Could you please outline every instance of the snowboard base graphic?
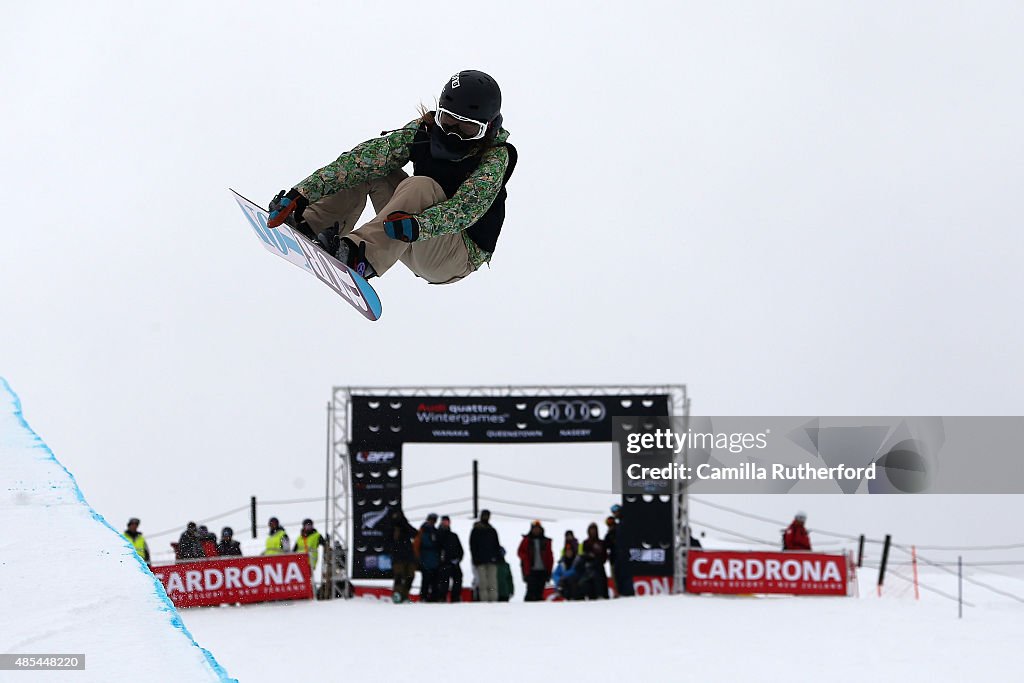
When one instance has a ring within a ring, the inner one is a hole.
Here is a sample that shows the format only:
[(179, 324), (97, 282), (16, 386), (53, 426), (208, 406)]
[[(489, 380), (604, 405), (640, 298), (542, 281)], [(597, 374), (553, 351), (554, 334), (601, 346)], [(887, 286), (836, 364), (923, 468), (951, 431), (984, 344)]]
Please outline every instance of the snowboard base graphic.
[(231, 191), (254, 231), (269, 251), (314, 275), (337, 293), (369, 320), (378, 320), (382, 312), (380, 299), (370, 284), (357, 273), (312, 243), (308, 238), (286, 224), (273, 229), (267, 227), (268, 211), (235, 192)]

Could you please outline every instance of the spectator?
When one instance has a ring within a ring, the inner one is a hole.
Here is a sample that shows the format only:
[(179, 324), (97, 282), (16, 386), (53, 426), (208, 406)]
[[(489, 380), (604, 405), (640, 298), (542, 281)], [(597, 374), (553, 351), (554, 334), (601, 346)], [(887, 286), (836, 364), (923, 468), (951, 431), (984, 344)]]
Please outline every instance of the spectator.
[(592, 599), (608, 599), (608, 580), (604, 569), (604, 565), (607, 559), (607, 551), (604, 541), (600, 538), (597, 523), (591, 523), (587, 530), (587, 536), (582, 543), (582, 575), (579, 581), (579, 588), (582, 596)]
[(574, 545), (567, 545), (564, 552), (555, 567), (552, 578), (554, 584), (560, 595), (567, 600), (576, 600), (578, 596), (577, 586), (578, 582), (578, 570), (581, 562)]
[(702, 549), (702, 545), (700, 541), (694, 536), (691, 529), (686, 525), (685, 530), (689, 538), (689, 548)]
[(301, 532), (293, 548), (293, 552), (298, 552), (307, 553), (309, 557), (311, 573), (315, 568), (318, 558), (320, 546), (327, 547), (326, 541), (320, 533), (314, 528), (313, 521), (308, 518), (303, 520)]
[(634, 596), (633, 577), (630, 562), (628, 538), (628, 534), (623, 531), (624, 525), (624, 511), (621, 505), (616, 504), (611, 506), (610, 510), (616, 522), (615, 544), (614, 551), (615, 555), (614, 576), (616, 593), (618, 597), (625, 597)]
[(571, 546), (573, 549), (575, 557), (579, 555), (579, 542), (572, 530), (565, 530), (564, 539), (561, 555), (564, 556), (566, 548)]
[(520, 560), (523, 578), (527, 585), (525, 601), (541, 601), (543, 597), (543, 589), (551, 575), (553, 567), (553, 557), (551, 547), (551, 540), (544, 535), (544, 531), (540, 521), (533, 521), (529, 533), (523, 536), (518, 549), (518, 556)]
[(217, 547), (217, 554), (221, 556), (242, 556), (242, 552), (240, 548), (240, 543), (233, 540), (233, 531), (231, 527), (223, 527), (221, 535), (221, 540)]
[(471, 560), (477, 573), (479, 599), (484, 602), (493, 602), (498, 600), (498, 581), (497, 574), (501, 548), (497, 532), (489, 523), (490, 515), (489, 510), (482, 510), (478, 521), (474, 526), (471, 532), (469, 541), (471, 554)]
[(617, 526), (617, 521), (614, 516), (608, 516), (605, 521), (607, 529), (604, 539), (604, 544), (613, 583), (617, 586), (615, 580), (616, 550)]
[(450, 516), (446, 515), (441, 517), (441, 523), (437, 533), (441, 552), (441, 564), (439, 574), (439, 584), (438, 601), (447, 602), (449, 591), (451, 595), (450, 602), (461, 602), (463, 575), (460, 564), (464, 554), (464, 549), (456, 533), (451, 530)]
[(288, 536), (284, 528), (280, 524), (278, 518), (272, 516), (268, 521), (268, 537), (266, 541), (264, 555), (274, 555), (288, 552), (289, 542)]
[(414, 542), (417, 532), (400, 509), (395, 509), (390, 514), (391, 553), (393, 578), (393, 602), (400, 603), (407, 601), (416, 569), (416, 560), (414, 548)]
[(142, 534), (138, 529), (140, 522), (139, 518), (130, 518), (127, 523), (126, 529), (122, 535), (127, 538), (141, 558), (148, 564), (150, 563), (150, 555), (147, 544)]
[(514, 593), (514, 581), (510, 566), (506, 559), (506, 552), (503, 547), (499, 547), (499, 560), (497, 564), (497, 587), (498, 601), (503, 602), (509, 602)]
[(418, 558), (421, 575), (420, 597), (422, 602), (437, 602), (439, 590), (439, 572), (441, 560), (441, 552), (436, 525), (438, 517), (435, 513), (430, 513), (421, 526), (415, 542), (416, 554)]
[(218, 543), (216, 535), (209, 531), (205, 525), (200, 525), (198, 528), (199, 538), (206, 557), (216, 557), (218, 554), (217, 547)]
[(804, 512), (797, 512), (792, 523), (784, 532), (783, 541), (783, 550), (798, 550), (811, 551), (811, 545), (808, 532), (805, 527), (806, 515)]
[(201, 541), (197, 526), (195, 522), (189, 522), (185, 531), (181, 534), (178, 545), (178, 558), (183, 560), (203, 558), (206, 557)]

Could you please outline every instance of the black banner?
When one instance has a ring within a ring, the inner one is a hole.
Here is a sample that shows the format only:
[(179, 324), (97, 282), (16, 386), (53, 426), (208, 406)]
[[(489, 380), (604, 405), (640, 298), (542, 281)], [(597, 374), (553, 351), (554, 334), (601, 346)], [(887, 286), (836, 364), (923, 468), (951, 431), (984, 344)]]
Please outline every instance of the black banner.
[(431, 396), (407, 397), (353, 396), (351, 400), (353, 440), (357, 448), (379, 443), (441, 442), (452, 443), (511, 443), (612, 442), (612, 416), (663, 416), (668, 414), (668, 395), (616, 396), (493, 397), (481, 396)]
[(389, 513), (402, 507), (402, 445), (397, 445), (358, 450), (350, 447), (351, 459), (353, 533), (352, 578), (392, 578)]
[(627, 553), (630, 569), (633, 576), (671, 576), (673, 572), (674, 553), (671, 495), (625, 494), (623, 498), (622, 519), (616, 535), (616, 545), (623, 544), (623, 553)]
[(629, 435), (643, 431), (651, 433), (669, 428), (671, 418), (664, 416), (652, 416), (643, 420), (615, 420), (615, 438), (619, 445), (614, 458), (616, 489), (623, 494), (622, 520), (616, 542), (622, 544), (633, 576), (673, 576), (674, 554), (674, 532), (672, 524), (672, 481), (649, 478), (629, 479), (623, 475), (631, 464), (649, 468), (658, 468), (670, 465), (675, 459), (671, 448), (653, 448), (631, 449)]

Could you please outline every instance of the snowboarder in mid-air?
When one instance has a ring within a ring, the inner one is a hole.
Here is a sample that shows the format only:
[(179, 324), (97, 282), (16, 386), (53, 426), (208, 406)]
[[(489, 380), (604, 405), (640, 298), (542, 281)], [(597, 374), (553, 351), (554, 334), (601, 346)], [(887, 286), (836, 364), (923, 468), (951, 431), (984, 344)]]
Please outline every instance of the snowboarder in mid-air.
[[(502, 127), (501, 92), (495, 80), (483, 72), (468, 69), (452, 76), (441, 91), (436, 110), (421, 109), (421, 116), (404, 126), (356, 146), (287, 191), (279, 193), (270, 204), (268, 228), (290, 225), (364, 278), (383, 275), (398, 260), (431, 284), (448, 284), (463, 279), (491, 259), (505, 215), (505, 186), (516, 164), (517, 151), (506, 142), (509, 132)], [(357, 228), (356, 224), (369, 197), (377, 216)], [(410, 178), (402, 168), (411, 160), (414, 174)]]

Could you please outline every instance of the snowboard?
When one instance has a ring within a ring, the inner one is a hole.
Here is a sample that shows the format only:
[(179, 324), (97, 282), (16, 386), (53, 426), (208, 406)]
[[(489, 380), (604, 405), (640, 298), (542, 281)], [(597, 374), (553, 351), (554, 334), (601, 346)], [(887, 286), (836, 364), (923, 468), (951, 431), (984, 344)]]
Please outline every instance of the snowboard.
[(317, 246), (305, 236), (286, 224), (274, 229), (267, 227), (268, 211), (245, 198), (235, 191), (231, 190), (238, 204), (266, 249), (314, 275), (338, 294), (365, 317), (371, 321), (379, 319), (382, 309), (380, 299), (370, 284), (356, 272)]

